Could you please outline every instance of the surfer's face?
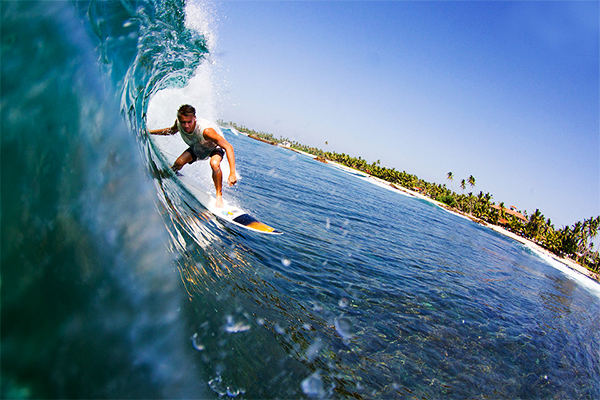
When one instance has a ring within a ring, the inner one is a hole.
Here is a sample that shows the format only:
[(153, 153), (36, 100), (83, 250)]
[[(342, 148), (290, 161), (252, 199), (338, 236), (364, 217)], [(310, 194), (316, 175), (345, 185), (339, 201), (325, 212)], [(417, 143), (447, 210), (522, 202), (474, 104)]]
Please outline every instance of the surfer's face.
[(190, 133), (193, 132), (196, 126), (196, 120), (195, 116), (192, 115), (188, 116), (182, 115), (178, 115), (178, 119), (180, 123), (182, 128), (186, 133)]

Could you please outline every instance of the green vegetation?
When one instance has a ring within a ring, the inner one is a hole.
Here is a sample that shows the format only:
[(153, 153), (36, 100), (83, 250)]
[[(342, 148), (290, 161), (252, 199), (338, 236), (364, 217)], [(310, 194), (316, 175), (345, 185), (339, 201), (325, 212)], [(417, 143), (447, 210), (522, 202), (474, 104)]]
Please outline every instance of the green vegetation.
[[(317, 156), (320, 161), (333, 161), (384, 180), (394, 185), (413, 190), (438, 201), (448, 208), (466, 215), (478, 222), (484, 221), (491, 224), (500, 225), (516, 234), (528, 239), (559, 256), (568, 257), (596, 273), (600, 273), (600, 257), (598, 251), (594, 249), (593, 238), (597, 236), (600, 225), (600, 215), (559, 229), (555, 228), (550, 219), (546, 219), (539, 209), (529, 216), (525, 213), (506, 207), (502, 202), (497, 205), (492, 201), (492, 194), (480, 192), (475, 196), (472, 192), (464, 193), (467, 184), (473, 189), (477, 183), (473, 175), (460, 181), (461, 195), (443, 185), (427, 182), (414, 175), (391, 168), (381, 167), (379, 161), (370, 163), (360, 157), (356, 158), (348, 155), (325, 151), (282, 138), (277, 139), (270, 133), (254, 131), (229, 121), (228, 124), (256, 139), (273, 144), (287, 143), (291, 148)], [(449, 171), (446, 177), (451, 183), (454, 179), (454, 174)]]

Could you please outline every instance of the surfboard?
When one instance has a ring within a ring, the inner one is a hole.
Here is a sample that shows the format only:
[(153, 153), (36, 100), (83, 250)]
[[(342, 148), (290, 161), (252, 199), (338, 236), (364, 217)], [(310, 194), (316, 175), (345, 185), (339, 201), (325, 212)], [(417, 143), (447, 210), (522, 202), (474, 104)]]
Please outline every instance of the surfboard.
[[(234, 205), (223, 199), (224, 206), (221, 208), (216, 208), (216, 198), (209, 193), (206, 189), (196, 182), (194, 178), (185, 174), (185, 167), (176, 174), (173, 171), (173, 177), (178, 180), (186, 190), (202, 204), (205, 208), (219, 219), (226, 222), (251, 231), (263, 234), (280, 235), (282, 232), (260, 221), (238, 206)], [(152, 142), (165, 159), (169, 166), (174, 162), (177, 156), (167, 148), (166, 141), (151, 137)]]

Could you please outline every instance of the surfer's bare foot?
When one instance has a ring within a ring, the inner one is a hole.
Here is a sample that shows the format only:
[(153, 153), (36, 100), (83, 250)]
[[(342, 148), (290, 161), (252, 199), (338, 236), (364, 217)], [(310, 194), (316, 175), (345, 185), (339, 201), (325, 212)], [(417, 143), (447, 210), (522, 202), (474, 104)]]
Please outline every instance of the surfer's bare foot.
[(215, 205), (215, 207), (219, 208), (223, 208), (224, 205), (223, 202), (222, 196), (217, 195)]

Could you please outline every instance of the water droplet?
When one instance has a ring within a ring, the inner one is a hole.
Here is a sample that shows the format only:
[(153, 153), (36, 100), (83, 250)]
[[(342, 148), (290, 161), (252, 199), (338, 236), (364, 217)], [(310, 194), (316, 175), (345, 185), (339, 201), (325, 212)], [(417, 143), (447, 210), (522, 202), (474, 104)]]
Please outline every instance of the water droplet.
[(349, 318), (345, 317), (339, 317), (334, 320), (334, 324), (337, 331), (340, 336), (344, 339), (348, 339), (352, 338), (355, 334), (354, 326)]
[(317, 371), (301, 382), (301, 386), (304, 393), (309, 396), (314, 397), (318, 397), (320, 398), (324, 396), (323, 382), (320, 375), (319, 371)]
[(236, 397), (241, 394), (245, 394), (245, 390), (243, 389), (233, 388), (228, 386), (227, 389), (227, 396), (232, 397)]
[(319, 352), (322, 347), (322, 341), (321, 339), (317, 339), (313, 344), (311, 344), (307, 350), (306, 354), (306, 358), (309, 362), (313, 362), (314, 360), (317, 356)]
[(220, 396), (224, 396), (227, 394), (227, 390), (223, 387), (222, 377), (218, 375), (218, 376), (209, 381), (208, 384), (211, 389)]
[(193, 346), (196, 350), (201, 351), (205, 350), (205, 346), (200, 342), (200, 336), (197, 334), (199, 333), (194, 333), (194, 334), (191, 339), (192, 341)]
[(282, 265), (286, 267), (289, 267), (291, 265), (291, 261), (287, 258), (282, 258), (281, 261)]
[(234, 323), (234, 321), (232, 316), (227, 316), (227, 322), (225, 328), (226, 332), (231, 333), (237, 333), (246, 331), (250, 330), (250, 326), (241, 322)]
[(220, 375), (218, 375), (208, 382), (209, 387), (216, 393), (220, 396), (236, 397), (241, 394), (243, 395), (245, 393), (245, 389), (240, 389), (233, 387), (229, 386), (225, 386)]
[(275, 325), (275, 331), (280, 334), (285, 334), (285, 329), (282, 327), (277, 323)]

